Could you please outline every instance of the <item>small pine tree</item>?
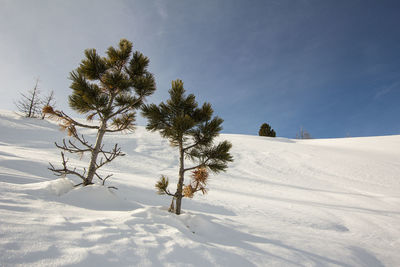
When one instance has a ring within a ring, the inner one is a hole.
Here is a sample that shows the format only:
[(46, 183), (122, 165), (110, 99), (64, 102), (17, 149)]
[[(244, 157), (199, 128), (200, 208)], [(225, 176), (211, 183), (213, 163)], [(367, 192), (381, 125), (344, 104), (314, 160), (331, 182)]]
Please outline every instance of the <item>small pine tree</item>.
[[(233, 159), (229, 152), (232, 146), (228, 141), (223, 141), (215, 145), (213, 141), (219, 134), (222, 129), (221, 125), (223, 121), (221, 118), (217, 117), (212, 118), (213, 112), (210, 103), (205, 103), (199, 108), (193, 94), (185, 95), (185, 90), (181, 80), (172, 81), (172, 87), (169, 91), (170, 99), (157, 105), (153, 104), (143, 106), (142, 113), (148, 120), (147, 129), (151, 131), (159, 131), (162, 137), (169, 139), (171, 145), (177, 147), (179, 152), (179, 168), (177, 190), (173, 195), (168, 189), (169, 180), (164, 176), (157, 182), (156, 187), (160, 194), (165, 194), (173, 196), (170, 211), (179, 215), (181, 212), (181, 205), (182, 199), (185, 195), (190, 196), (195, 192), (199, 190), (206, 191), (205, 186), (208, 175), (197, 183), (195, 179), (190, 185), (186, 185), (184, 193), (184, 176), (186, 172), (196, 170), (200, 172), (204, 170), (216, 173), (226, 170), (228, 161), (230, 163)], [(185, 167), (185, 158), (191, 159), (194, 165), (189, 167)], [(176, 209), (174, 206), (174, 201), (176, 201)]]
[(35, 118), (39, 116), (40, 112), (40, 107), (41, 103), (40, 96), (40, 92), (38, 87), (39, 79), (36, 79), (36, 82), (34, 88), (30, 90), (25, 94), (21, 92), (21, 99), (16, 102), (15, 103), (16, 106), (18, 110), (24, 117), (31, 118)]
[[(70, 107), (81, 114), (85, 114), (88, 122), (98, 119), (98, 124), (87, 124), (76, 121), (62, 111), (55, 110), (50, 106), (44, 107), (43, 112), (60, 121), (60, 126), (68, 131), (69, 136), (73, 137), (76, 142), (63, 140), (63, 145), (55, 145), (62, 150), (62, 168), (55, 168), (52, 164), (50, 169), (58, 176), (75, 175), (81, 178), (84, 186), (92, 184), (95, 176), (104, 182), (110, 175), (103, 178), (97, 173), (98, 169), (118, 157), (124, 155), (116, 143), (110, 152), (103, 149), (103, 138), (106, 133), (113, 132), (130, 131), (134, 130), (135, 111), (143, 105), (146, 97), (151, 95), (156, 89), (153, 75), (147, 71), (149, 59), (139, 52), (132, 53), (132, 43), (122, 38), (117, 49), (113, 47), (108, 48), (106, 57), (100, 57), (94, 49), (85, 50), (85, 58), (77, 69), (69, 73), (72, 83), (70, 87), (73, 91), (69, 98)], [(90, 162), (87, 170), (80, 172), (68, 167), (64, 152), (76, 153), (81, 155), (86, 152), (90, 153)], [(90, 144), (82, 135), (78, 135), (77, 128), (97, 129), (97, 136), (94, 144)]]
[(263, 123), (260, 128), (259, 131), (259, 136), (263, 136), (276, 137), (276, 132), (272, 129), (270, 125), (266, 123)]

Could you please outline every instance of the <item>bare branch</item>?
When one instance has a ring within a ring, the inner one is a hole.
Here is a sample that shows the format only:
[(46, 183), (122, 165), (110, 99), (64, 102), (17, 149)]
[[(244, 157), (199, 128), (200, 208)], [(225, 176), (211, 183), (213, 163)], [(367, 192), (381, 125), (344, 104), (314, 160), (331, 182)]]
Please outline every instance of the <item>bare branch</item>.
[(96, 171), (94, 174), (99, 180), (100, 178), (101, 182), (103, 179), (99, 174), (98, 175)]
[(68, 142), (69, 144), (66, 143), (65, 139), (63, 139), (63, 145), (60, 145), (55, 142), (56, 147), (61, 149), (65, 151), (67, 151), (71, 153), (82, 153), (87, 152), (92, 150), (90, 149), (82, 149), (78, 147), (73, 143), (69, 140)]
[(120, 147), (118, 147), (118, 144), (115, 144), (114, 149), (113, 147), (112, 151), (107, 151), (101, 150), (98, 152), (102, 153), (103, 157), (102, 159), (101, 157), (99, 164), (96, 164), (96, 170), (108, 163), (112, 161), (119, 156), (123, 156), (126, 155), (122, 152)]
[(94, 174), (98, 179), (102, 181), (102, 185), (105, 185), (105, 181), (112, 176), (114, 175), (112, 174), (107, 175), (105, 178), (102, 178), (96, 171)]
[(63, 152), (61, 152), (62, 162), (63, 167), (58, 169), (56, 168), (50, 163), (50, 168), (47, 168), (52, 171), (53, 171), (56, 176), (64, 177), (69, 174), (71, 174), (77, 176), (83, 180), (84, 182), (86, 178), (84, 177), (86, 170), (84, 171), (83, 175), (77, 172), (76, 169), (74, 169), (72, 170), (67, 168), (68, 159), (66, 160)]
[(106, 176), (103, 180), (102, 185), (104, 185), (106, 180), (112, 176), (114, 174), (110, 174)]
[(76, 132), (74, 132), (72, 133), (74, 138), (78, 140), (82, 145), (88, 148), (88, 150), (92, 151), (94, 149), (88, 142), (84, 137), (83, 135), (79, 136), (78, 135)]

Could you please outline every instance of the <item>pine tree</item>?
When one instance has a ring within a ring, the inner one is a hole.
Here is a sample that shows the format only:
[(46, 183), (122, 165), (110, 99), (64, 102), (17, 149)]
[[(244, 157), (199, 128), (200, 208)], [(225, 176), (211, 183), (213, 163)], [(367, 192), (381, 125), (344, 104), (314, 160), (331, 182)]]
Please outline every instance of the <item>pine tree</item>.
[(276, 133), (269, 124), (265, 123), (263, 123), (260, 128), (259, 132), (259, 136), (263, 136), (276, 137)]
[[(116, 143), (111, 151), (104, 150), (103, 139), (104, 135), (111, 132), (132, 131), (134, 127), (136, 111), (144, 102), (146, 97), (152, 95), (156, 88), (153, 76), (147, 69), (150, 60), (138, 51), (132, 53), (132, 43), (122, 38), (118, 48), (111, 47), (106, 51), (107, 57), (100, 57), (94, 48), (85, 50), (85, 57), (78, 68), (70, 73), (72, 93), (69, 97), (69, 104), (71, 108), (81, 114), (86, 115), (87, 121), (91, 122), (96, 118), (98, 123), (88, 124), (78, 122), (63, 112), (55, 110), (50, 106), (44, 107), (43, 112), (60, 121), (60, 126), (68, 131), (69, 136), (72, 136), (74, 141), (63, 141), (63, 145), (55, 145), (62, 150), (62, 168), (55, 168), (52, 164), (50, 169), (58, 176), (75, 175), (81, 178), (84, 186), (92, 184), (95, 176), (104, 182), (110, 175), (103, 178), (97, 173), (98, 169), (123, 154)], [(82, 172), (77, 172), (75, 168), (71, 169), (67, 165), (68, 160), (64, 157), (64, 152), (83, 154), (90, 153), (90, 161), (87, 171), (86, 167)], [(78, 135), (77, 128), (97, 129), (95, 144), (91, 144), (82, 135)]]
[[(173, 195), (168, 189), (168, 178), (162, 176), (160, 180), (156, 185), (159, 193), (169, 195), (173, 197), (170, 210), (178, 215), (181, 213), (181, 204), (184, 194), (183, 190), (184, 186), (184, 176), (187, 171), (203, 169), (216, 173), (226, 170), (228, 161), (230, 163), (233, 159), (229, 152), (232, 146), (228, 141), (223, 141), (215, 145), (213, 141), (219, 134), (222, 129), (221, 125), (223, 120), (217, 116), (212, 118), (213, 112), (210, 103), (205, 103), (199, 108), (193, 94), (185, 95), (185, 90), (181, 80), (172, 81), (172, 87), (169, 91), (170, 99), (157, 105), (153, 104), (143, 106), (142, 113), (148, 120), (147, 129), (151, 131), (159, 131), (162, 137), (167, 138), (173, 146), (177, 147), (179, 152), (179, 168), (177, 190)], [(193, 166), (185, 167), (185, 158), (191, 159)], [(205, 182), (199, 184), (197, 189), (204, 188)], [(176, 209), (174, 206), (174, 201), (176, 201)]]
[(36, 79), (36, 82), (34, 88), (30, 90), (25, 94), (21, 93), (21, 99), (16, 102), (15, 103), (16, 106), (19, 112), (25, 117), (29, 118), (33, 118), (37, 117), (40, 113), (40, 106), (41, 102), (40, 97), (40, 92), (38, 87), (39, 79)]

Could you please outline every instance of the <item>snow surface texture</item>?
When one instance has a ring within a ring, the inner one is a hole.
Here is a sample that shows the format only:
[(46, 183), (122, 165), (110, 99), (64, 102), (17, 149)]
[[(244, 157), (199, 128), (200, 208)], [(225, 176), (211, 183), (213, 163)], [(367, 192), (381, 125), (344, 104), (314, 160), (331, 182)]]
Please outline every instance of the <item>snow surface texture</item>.
[[(162, 173), (170, 177), (171, 190), (175, 190), (178, 158), (176, 151), (156, 133), (149, 133), (141, 126), (133, 134), (108, 136), (105, 141), (110, 146), (117, 141), (127, 155), (117, 159), (103, 170), (104, 174), (114, 173), (107, 183), (120, 189), (118, 191), (97, 185), (83, 188), (72, 188), (79, 181), (73, 177), (57, 179), (47, 168), (49, 162), (60, 165), (59, 151), (54, 146), (55, 141), (60, 142), (65, 135), (53, 122), (21, 118), (11, 112), (1, 111), (0, 116), (0, 266), (58, 266), (67, 265), (90, 266), (400, 266), (400, 136), (319, 140), (296, 140), (239, 135), (220, 135), (232, 142), (234, 160), (227, 172), (210, 178), (209, 195), (198, 195), (193, 199), (183, 199), (183, 215), (178, 216), (166, 212), (171, 198), (155, 194), (154, 184)], [(81, 162), (71, 156), (71, 163), (86, 167), (87, 162)], [(84, 131), (89, 135), (94, 138), (94, 131)]]

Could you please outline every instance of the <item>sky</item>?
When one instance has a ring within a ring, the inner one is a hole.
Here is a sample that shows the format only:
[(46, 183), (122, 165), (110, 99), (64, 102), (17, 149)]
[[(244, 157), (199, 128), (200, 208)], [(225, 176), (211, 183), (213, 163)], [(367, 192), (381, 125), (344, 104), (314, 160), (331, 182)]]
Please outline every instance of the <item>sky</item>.
[[(58, 108), (74, 116), (80, 116), (68, 107), (67, 97), (71, 93), (69, 75), (81, 62), (85, 48), (95, 48), (102, 57), (108, 47), (117, 45), (121, 37), (130, 40), (135, 48), (151, 59), (149, 69), (156, 77), (157, 92), (148, 99), (148, 103), (159, 103), (167, 99), (172, 80), (182, 79), (187, 92), (195, 95), (199, 103), (210, 102), (216, 115), (224, 119), (223, 132), (256, 135), (262, 123), (269, 123), (280, 137), (294, 138), (301, 127), (306, 130), (315, 138), (330, 138), (400, 134), (400, 1), (338, 0), (240, 0), (176, 0), (98, 1), (80, 0), (60, 1), (0, 0), (0, 109), (16, 110), (14, 102), (20, 98), (20, 94), (32, 88), (39, 77), (39, 87), (43, 95), (54, 89)], [(145, 125), (147, 120), (138, 117), (138, 125)]]

